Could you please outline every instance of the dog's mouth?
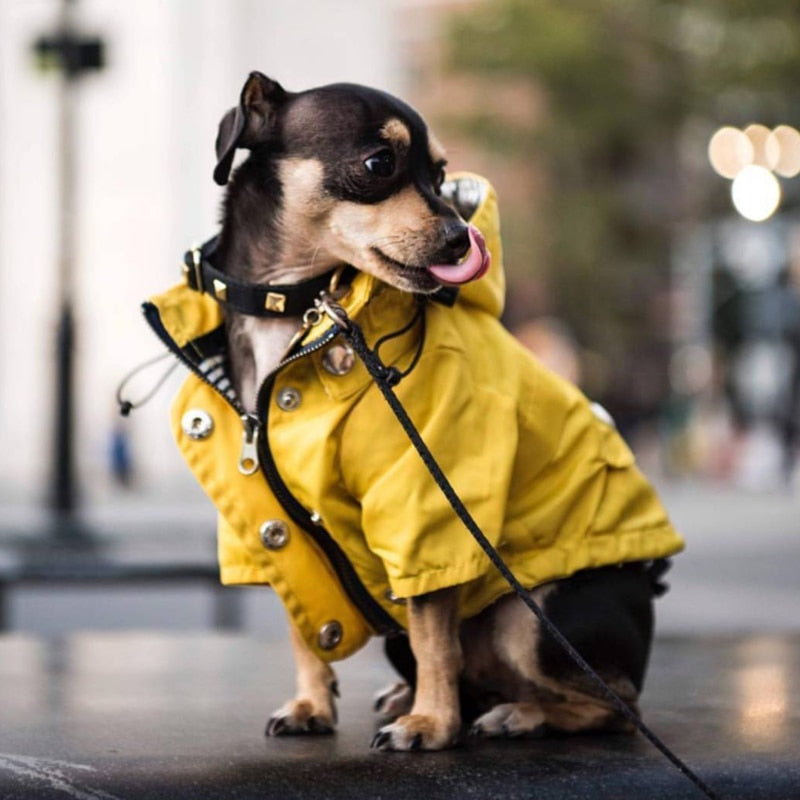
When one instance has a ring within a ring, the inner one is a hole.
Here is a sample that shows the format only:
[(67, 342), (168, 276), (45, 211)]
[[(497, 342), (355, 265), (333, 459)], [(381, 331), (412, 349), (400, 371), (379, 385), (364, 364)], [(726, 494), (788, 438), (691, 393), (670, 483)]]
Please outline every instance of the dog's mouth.
[(373, 253), (378, 256), (383, 263), (397, 279), (391, 283), (395, 283), (402, 289), (425, 293), (435, 291), (440, 285), (429, 272), (426, 267), (405, 263), (398, 261), (377, 248), (372, 248)]
[(439, 282), (449, 285), (459, 285), (479, 279), (488, 271), (491, 261), (491, 255), (487, 249), (483, 235), (475, 226), (470, 224), (467, 229), (470, 241), (470, 248), (466, 255), (457, 264), (442, 264), (430, 265), (426, 268)]
[(414, 285), (420, 291), (431, 291), (441, 284), (450, 285), (460, 285), (481, 278), (487, 271), (491, 263), (491, 255), (486, 246), (483, 234), (473, 225), (468, 225), (468, 233), (471, 245), (465, 256), (456, 263), (421, 266), (399, 262), (377, 248), (373, 248), (373, 252), (388, 266), (406, 282)]

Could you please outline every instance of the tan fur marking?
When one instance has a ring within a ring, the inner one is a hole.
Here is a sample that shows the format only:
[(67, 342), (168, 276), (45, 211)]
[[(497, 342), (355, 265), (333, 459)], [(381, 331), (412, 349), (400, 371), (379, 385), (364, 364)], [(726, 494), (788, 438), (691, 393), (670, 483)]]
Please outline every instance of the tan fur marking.
[(409, 186), (380, 203), (368, 205), (346, 202), (339, 203), (332, 210), (328, 220), (330, 249), (338, 248), (335, 252), (341, 259), (381, 279), (397, 285), (397, 278), (386, 264), (373, 251), (373, 247), (403, 266), (422, 267), (430, 263), (432, 255), (441, 245), (441, 228), (439, 218), (432, 213), (415, 187)]
[[(509, 597), (507, 601), (498, 604), (492, 627), (492, 648), (502, 660), (516, 672), (528, 680), (539, 684), (545, 679), (540, 668), (536, 654), (536, 644), (540, 636), (540, 627), (538, 619), (532, 617), (526, 606), (516, 598)], [(540, 606), (552, 590), (552, 586), (544, 586), (532, 591), (533, 597)]]
[[(278, 174), (283, 190), (283, 201), (281, 215), (281, 223), (295, 223), (301, 221), (316, 221), (328, 211), (332, 202), (332, 198), (326, 198), (323, 187), (324, 169), (323, 163), (316, 159), (287, 158), (279, 162)], [(304, 230), (304, 239), (308, 239), (314, 229), (309, 225), (307, 234)], [(296, 235), (292, 232), (291, 239)]]
[[(279, 230), (288, 232), (280, 243), (280, 262), (273, 265), (269, 277), (271, 283), (295, 282), (324, 273), (341, 262), (320, 243), (320, 227), (324, 225), (325, 218), (337, 201), (327, 195), (323, 187), (324, 167), (318, 159), (287, 158), (278, 163), (278, 176), (283, 188), (283, 199), (279, 219)], [(275, 248), (275, 242), (264, 242), (265, 247)]]
[(559, 730), (567, 732), (574, 732), (594, 730), (612, 729), (622, 732), (630, 732), (634, 729), (632, 723), (621, 718), (618, 713), (601, 700), (587, 697), (582, 700), (572, 699), (570, 701), (558, 704), (543, 704), (543, 710), (547, 724)]
[(409, 148), (411, 141), (411, 133), (407, 125), (398, 118), (390, 118), (383, 126), (380, 131), (382, 138), (391, 141), (399, 143)]
[(428, 132), (429, 148), (429, 152), (432, 162), (435, 164), (446, 159), (446, 152), (440, 141), (433, 132), (429, 128)]

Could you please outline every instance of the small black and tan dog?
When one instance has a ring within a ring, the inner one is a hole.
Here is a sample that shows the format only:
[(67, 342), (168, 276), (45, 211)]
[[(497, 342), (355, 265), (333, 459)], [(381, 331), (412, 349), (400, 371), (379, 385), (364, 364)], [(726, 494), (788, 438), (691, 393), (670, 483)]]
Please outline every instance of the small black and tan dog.
[[(362, 86), (341, 83), (292, 94), (259, 72), (249, 75), (238, 104), (223, 118), (218, 132), (216, 182), (227, 184), (237, 148), (248, 149), (251, 155), (237, 168), (227, 191), (216, 260), (219, 269), (244, 282), (287, 285), (321, 275), (342, 264), (351, 265), (404, 292), (430, 294), (446, 283), (459, 284), (480, 276), (490, 261), (480, 236), (441, 194), (446, 159), (442, 148), (415, 111), (392, 95)], [(383, 750), (441, 749), (457, 742), (465, 719), (477, 736), (519, 736), (549, 727), (567, 732), (626, 728), (626, 724), (551, 639), (540, 635), (537, 621), (517, 598), (508, 594), (472, 618), (458, 621), (457, 585), (408, 599), (408, 637), (390, 639), (386, 652), (405, 680), (379, 696), (375, 706), (387, 719), (372, 744)], [(652, 603), (661, 564), (642, 560), (581, 571), (531, 590), (548, 615), (626, 702), (636, 708), (649, 654), (653, 626)], [(297, 318), (264, 319), (225, 310), (230, 364), (235, 389), (246, 410), (255, 411), (258, 388), (283, 357), (300, 324)], [(275, 713), (267, 727), (268, 734), (330, 731), (335, 721), (333, 670), (291, 629), (298, 672), (298, 695)]]

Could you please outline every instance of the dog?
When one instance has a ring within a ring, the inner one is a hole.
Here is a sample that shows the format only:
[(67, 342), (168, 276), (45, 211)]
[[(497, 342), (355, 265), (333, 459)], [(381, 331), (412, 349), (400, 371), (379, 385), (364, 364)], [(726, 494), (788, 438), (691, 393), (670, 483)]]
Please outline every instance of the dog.
[[(315, 502), (323, 511), (310, 513), (303, 528), (325, 528), (352, 562), (351, 572), (391, 587), (371, 599), (404, 623), (387, 634), (385, 652), (403, 680), (376, 696), (381, 723), (372, 744), (378, 750), (438, 750), (456, 745), (466, 730), (483, 737), (515, 737), (548, 731), (628, 730), (631, 726), (547, 635), (519, 598), (498, 586), (480, 555), (461, 556), (454, 522), (438, 511), (435, 488), (418, 490), (401, 451), (402, 432), (376, 419), (384, 413), (364, 377), (353, 389), (339, 387), (359, 370), (352, 353), (328, 333), (313, 340), (320, 313), (255, 316), (230, 305), (227, 282), (282, 291), (355, 269), (352, 285), (332, 289), (344, 304), (366, 280), (371, 288), (357, 318), (370, 318), (377, 337), (385, 320), (410, 319), (401, 331), (393, 320), (379, 342), (402, 367), (399, 390), (419, 416), (466, 502), (552, 621), (636, 713), (653, 635), (653, 598), (662, 591), (661, 574), (681, 542), (612, 426), (597, 417), (579, 391), (549, 374), (504, 332), (496, 318), (499, 307), (474, 309), (468, 293), (503, 283), (497, 242), (492, 249), (469, 217), (479, 206), (491, 221), (491, 199), (481, 181), (449, 179), (444, 149), (415, 110), (386, 92), (353, 84), (334, 84), (295, 93), (255, 71), (218, 127), (215, 181), (228, 187), (213, 262), (222, 279), (206, 290), (223, 308), (227, 373), (240, 409), (260, 432), (261, 466), (276, 494), (295, 496), (284, 504), (295, 521)], [(267, 724), (267, 735), (329, 733), (335, 728), (337, 684), (327, 651), (340, 645), (341, 627), (310, 635), (289, 587), (270, 578), (291, 612), (290, 636), (297, 668), (297, 695), (274, 713)], [(312, 394), (319, 399), (290, 446), (282, 448), (283, 425)], [(424, 560), (439, 547), (439, 568), (401, 575), (403, 558)], [(512, 401), (486, 382), (497, 361), (501, 381), (513, 381), (519, 396)], [(443, 380), (448, 374), (462, 375), (476, 359), (483, 365), (468, 384)], [(309, 489), (321, 458), (326, 463), (325, 491)], [(236, 503), (217, 503), (230, 528), (236, 526)], [(337, 433), (318, 437), (311, 432), (323, 417)], [(277, 525), (273, 550), (284, 547), (290, 529)], [(399, 557), (384, 530), (386, 519), (396, 526)], [(524, 529), (532, 518), (547, 520), (545, 534)], [(197, 437), (184, 418), (183, 452)], [(534, 431), (553, 446), (546, 456), (534, 443)], [(244, 148), (250, 155), (233, 171), (234, 155)], [(396, 503), (375, 499), (379, 491), (402, 498)], [(242, 573), (230, 582), (253, 582), (252, 572)], [(340, 359), (331, 365), (324, 360), (325, 347)], [(299, 389), (278, 385), (288, 373)], [(514, 442), (505, 443), (508, 424), (515, 428)], [(493, 466), (480, 466), (487, 453)]]

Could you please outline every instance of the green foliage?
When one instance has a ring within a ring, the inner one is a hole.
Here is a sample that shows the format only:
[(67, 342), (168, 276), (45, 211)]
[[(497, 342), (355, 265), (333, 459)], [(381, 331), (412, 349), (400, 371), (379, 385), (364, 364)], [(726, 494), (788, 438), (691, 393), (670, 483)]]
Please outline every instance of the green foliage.
[[(608, 355), (654, 349), (663, 333), (651, 329), (650, 298), (639, 296), (642, 291), (654, 294), (668, 281), (670, 238), (675, 225), (687, 217), (687, 196), (696, 196), (696, 175), (686, 173), (679, 143), (687, 122), (700, 120), (710, 131), (718, 124), (799, 124), (800, 0), (489, 0), (453, 17), (446, 44), (450, 69), (481, 74), (494, 80), (521, 79), (546, 90), (546, 114), (528, 126), (493, 118), (478, 110), (460, 121), (461, 128), (487, 147), (505, 152), (510, 159), (543, 164), (550, 179), (545, 208), (549, 244), (545, 264), (531, 264), (508, 236), (505, 241), (512, 280), (534, 274), (547, 280), (558, 302), (558, 309), (585, 344), (600, 345)], [(503, 219), (531, 212), (503, 207)], [(525, 222), (514, 219), (506, 228), (521, 229)]]

